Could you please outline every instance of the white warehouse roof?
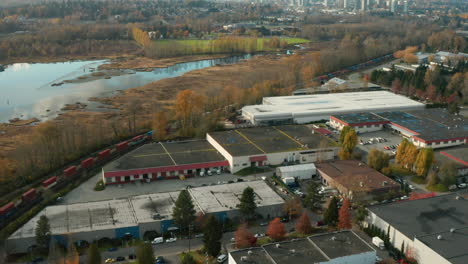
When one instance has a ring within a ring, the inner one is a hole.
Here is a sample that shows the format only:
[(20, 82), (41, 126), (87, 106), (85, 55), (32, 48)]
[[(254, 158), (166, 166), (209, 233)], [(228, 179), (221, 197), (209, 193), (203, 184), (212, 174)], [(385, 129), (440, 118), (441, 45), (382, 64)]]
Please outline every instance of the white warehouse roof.
[(359, 112), (380, 111), (410, 110), (423, 109), (425, 105), (410, 99), (404, 96), (395, 94), (387, 91), (371, 91), (369, 92), (361, 92), (339, 93), (321, 94), (290, 96), (267, 97), (263, 98), (263, 104), (246, 106), (242, 108), (243, 116), (254, 124), (265, 122), (293, 119), (295, 123), (304, 123), (328, 119), (330, 115), (335, 114)]

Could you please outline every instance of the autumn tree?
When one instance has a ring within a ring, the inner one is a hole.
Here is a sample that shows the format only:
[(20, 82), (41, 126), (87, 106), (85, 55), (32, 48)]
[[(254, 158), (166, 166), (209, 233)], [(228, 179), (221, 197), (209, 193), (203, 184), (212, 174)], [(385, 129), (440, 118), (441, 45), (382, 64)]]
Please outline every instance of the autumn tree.
[(358, 139), (357, 135), (354, 129), (350, 128), (346, 129), (347, 127), (346, 125), (341, 132), (340, 137), (341, 144), (341, 148), (338, 154), (338, 155), (341, 160), (345, 160), (350, 159), (354, 149), (357, 143)]
[(295, 227), (296, 232), (304, 235), (311, 234), (313, 230), (311, 223), (311, 222), (306, 211), (303, 211), (302, 215), (300, 217), (297, 221)]
[(157, 141), (163, 140), (167, 137), (168, 121), (166, 114), (164, 111), (160, 111), (153, 115), (153, 123), (152, 121), (153, 135), (154, 139), (159, 140)]
[(338, 219), (338, 200), (334, 195), (332, 199), (331, 199), (327, 209), (324, 214), (324, 221), (326, 224), (334, 226), (337, 223)]
[(382, 169), (388, 167), (390, 158), (389, 155), (381, 151), (374, 148), (368, 153), (367, 160), (367, 164), (372, 168), (378, 171), (382, 172)]
[(240, 224), (234, 235), (235, 239), (236, 248), (244, 248), (251, 247), (255, 245), (257, 240), (253, 233), (249, 231), (247, 227), (247, 223)]
[(422, 148), (424, 149), (420, 149), (418, 153), (414, 164), (415, 170), (418, 176), (425, 177), (433, 162), (434, 158), (434, 153), (432, 148)]
[(289, 219), (295, 218), (296, 217), (301, 214), (302, 210), (303, 210), (301, 200), (297, 197), (292, 198), (287, 200), (286, 201), (283, 206), (283, 210), (286, 215), (288, 215)]
[(457, 168), (455, 163), (453, 162), (444, 162), (441, 166), (439, 170), (439, 175), (443, 184), (447, 187), (456, 183), (457, 172)]
[(285, 226), (284, 225), (280, 220), (280, 218), (274, 218), (269, 224), (267, 228), (266, 234), (272, 239), (275, 241), (279, 241), (285, 238), (286, 234)]
[(204, 97), (196, 94), (193, 90), (183, 90), (177, 94), (175, 104), (175, 116), (181, 124), (181, 129), (182, 135), (187, 136), (193, 133), (193, 129), (195, 122), (200, 115), (203, 109)]
[(343, 203), (339, 210), (338, 227), (340, 229), (349, 229), (352, 227), (351, 223), (350, 206), (350, 202), (348, 198), (344, 199)]

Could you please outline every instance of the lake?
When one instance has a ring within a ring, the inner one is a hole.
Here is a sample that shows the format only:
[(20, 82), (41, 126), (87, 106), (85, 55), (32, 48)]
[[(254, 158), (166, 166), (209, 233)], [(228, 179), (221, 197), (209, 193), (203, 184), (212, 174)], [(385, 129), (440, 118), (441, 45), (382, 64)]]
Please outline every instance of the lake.
[(0, 122), (6, 122), (13, 118), (27, 119), (35, 117), (41, 120), (45, 120), (56, 117), (61, 111), (60, 109), (66, 104), (72, 104), (79, 102), (87, 104), (90, 109), (96, 108), (98, 103), (87, 101), (91, 97), (107, 97), (117, 94), (121, 90), (142, 86), (155, 81), (180, 76), (189, 71), (206, 68), (219, 64), (223, 65), (236, 63), (244, 59), (249, 59), (252, 55), (243, 55), (224, 58), (196, 61), (176, 64), (165, 68), (156, 68), (150, 72), (137, 72), (119, 76), (115, 76), (110, 79), (102, 79), (78, 83), (66, 83), (60, 86), (53, 86), (52, 84), (75, 78), (93, 72), (98, 66), (109, 62), (104, 60), (88, 61), (76, 61), (56, 63), (18, 63), (10, 65), (0, 74)]

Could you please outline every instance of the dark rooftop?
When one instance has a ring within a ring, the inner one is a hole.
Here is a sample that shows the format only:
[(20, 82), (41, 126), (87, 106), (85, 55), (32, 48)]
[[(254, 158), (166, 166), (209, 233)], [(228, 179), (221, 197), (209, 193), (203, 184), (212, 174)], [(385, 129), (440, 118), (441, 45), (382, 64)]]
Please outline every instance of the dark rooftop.
[(370, 206), (367, 208), (372, 212), (411, 239), (416, 236), (436, 233), (445, 231), (450, 228), (459, 228), (468, 226), (468, 197), (455, 193), (415, 200), (410, 200), (392, 203)]
[(336, 231), (335, 232), (316, 235), (301, 239), (296, 239), (289, 241), (267, 244), (260, 247), (231, 251), (230, 254), (236, 261), (236, 263), (274, 264), (281, 263), (289, 264), (304, 263), (318, 263), (327, 262), (333, 259), (359, 254), (366, 252), (376, 252), (373, 248), (352, 231)]
[(439, 151), (435, 152), (435, 159), (439, 164), (440, 165), (445, 162), (453, 162), (456, 166), (458, 168), (467, 168), (468, 166), (468, 146), (464, 145), (461, 146), (443, 149)]
[(310, 129), (305, 126), (299, 125), (291, 125), (287, 126), (260, 127), (208, 133), (215, 140), (228, 152), (234, 156), (242, 156), (257, 155), (269, 153), (283, 152), (303, 150), (318, 148), (321, 144), (321, 142), (327, 142), (328, 146), (332, 146), (329, 140), (325, 137), (317, 133), (313, 134)]
[[(419, 138), (427, 141), (442, 140), (464, 137), (468, 137), (468, 124), (463, 120), (458, 120), (456, 125), (450, 120), (454, 118), (460, 118), (459, 116), (451, 115), (435, 108), (429, 111), (429, 109), (409, 112), (394, 111), (392, 112), (380, 112), (375, 114), (379, 116), (412, 131)], [(447, 122), (440, 122), (446, 117)]]
[[(468, 252), (467, 248), (468, 242), (468, 227), (456, 229), (452, 232), (448, 230), (444, 232), (428, 235), (420, 236), (416, 238), (432, 249), (440, 255), (449, 261), (453, 264), (464, 264), (468, 263)], [(440, 235), (442, 239), (436, 239)]]
[(106, 171), (139, 169), (144, 168), (151, 168), (169, 166), (190, 164), (210, 162), (220, 161), (224, 161), (225, 159), (211, 144), (204, 140), (198, 141), (189, 141), (165, 143), (156, 143), (146, 144), (128, 153), (105, 167)]
[(276, 263), (316, 263), (323, 262), (329, 260), (307, 239), (299, 239), (291, 241), (279, 243), (275, 243), (264, 245), (263, 247), (266, 251)]
[(374, 251), (374, 249), (356, 235), (350, 231), (340, 231), (342, 232), (337, 232), (321, 234), (309, 237), (310, 240), (315, 244), (331, 259), (352, 255), (358, 254), (371, 251)]
[(387, 122), (387, 120), (372, 113), (366, 112), (361, 112), (363, 113), (358, 113), (342, 114), (334, 115), (332, 116), (347, 123), (350, 125), (355, 124), (372, 123), (383, 122), (381, 123)]

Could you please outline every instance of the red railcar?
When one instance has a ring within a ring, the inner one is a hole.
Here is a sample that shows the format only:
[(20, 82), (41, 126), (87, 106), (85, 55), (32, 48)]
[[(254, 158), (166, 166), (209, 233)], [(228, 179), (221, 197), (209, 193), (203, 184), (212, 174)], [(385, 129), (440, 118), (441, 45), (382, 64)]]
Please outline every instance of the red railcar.
[(120, 151), (128, 147), (128, 143), (129, 142), (125, 141), (123, 142), (122, 142), (116, 145), (117, 152), (118, 151)]
[(47, 189), (48, 188), (49, 188), (55, 184), (56, 184), (57, 180), (57, 177), (55, 176), (53, 176), (42, 182), (42, 186)]
[(0, 217), (2, 217), (8, 215), (8, 213), (9, 213), (15, 208), (15, 204), (12, 202), (9, 203), (0, 208)]
[(91, 167), (94, 163), (94, 158), (90, 158), (83, 160), (81, 163), (81, 167), (83, 168), (87, 168)]
[(22, 201), (26, 202), (31, 201), (35, 199), (37, 195), (37, 193), (36, 189), (32, 188), (26, 192), (22, 195)]
[(76, 166), (72, 166), (68, 168), (63, 171), (65, 177), (68, 177), (74, 175), (76, 172), (76, 168), (77, 170)]
[(109, 149), (105, 149), (107, 150), (104, 150), (98, 153), (98, 160), (101, 160), (107, 158), (109, 155), (110, 157), (111, 150)]

